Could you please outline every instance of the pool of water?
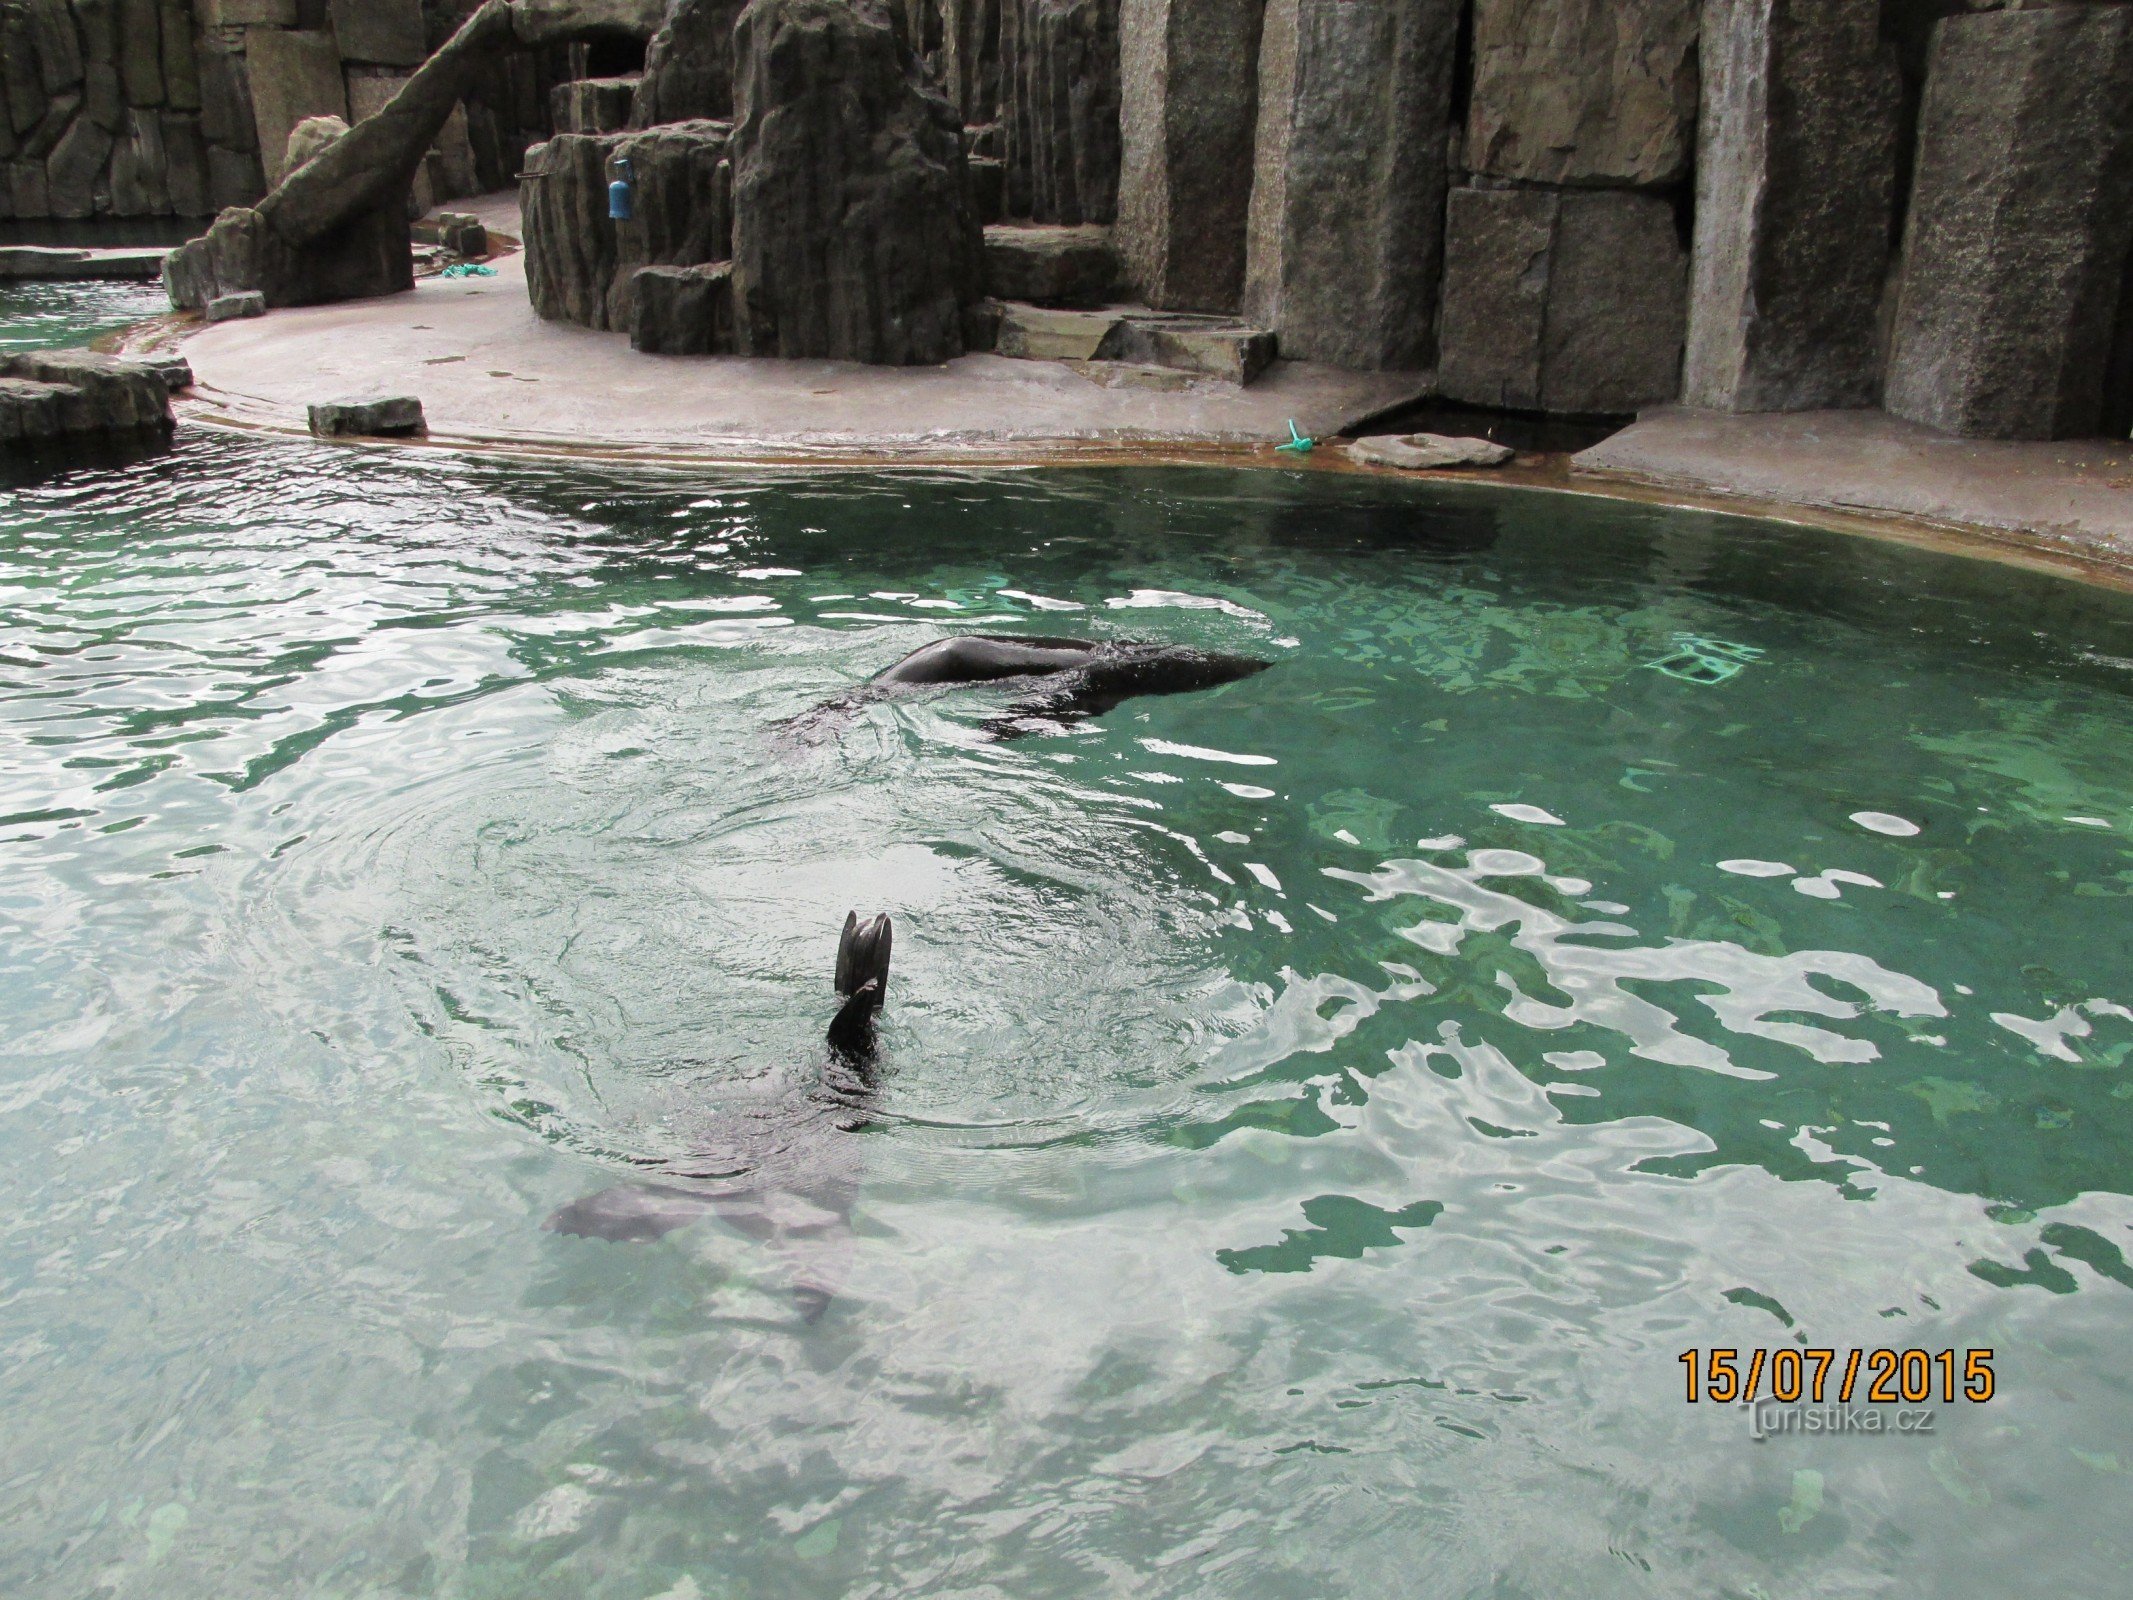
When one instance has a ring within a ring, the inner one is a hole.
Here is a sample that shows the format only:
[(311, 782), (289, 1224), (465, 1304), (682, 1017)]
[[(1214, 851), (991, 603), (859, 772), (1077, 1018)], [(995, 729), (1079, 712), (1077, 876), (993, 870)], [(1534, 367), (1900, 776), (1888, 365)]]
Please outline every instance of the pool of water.
[[(2124, 1592), (2132, 1314), (2133, 601), (2018, 572), (1751, 521), (1507, 491), (1264, 471), (626, 475), (186, 434), (157, 461), (0, 484), (0, 1589), (21, 1596), (1532, 1595)], [(628, 1245), (544, 1232), (548, 1214), (801, 1096), (820, 1059), (837, 925), (853, 906), (899, 920), (878, 1098), (867, 1128), (822, 1142), (853, 1198), (765, 1241), (736, 1214)], [(1272, 669), (1210, 693), (1133, 701), (1078, 727), (1001, 741), (1002, 689), (881, 702), (814, 746), (775, 728), (952, 627), (1158, 639), (1262, 656)], [(1754, 1437), (1741, 1407), (1684, 1401), (1684, 1349), (1992, 1349), (1996, 1398), (1928, 1408), (1930, 1434)]]
[(80, 344), (169, 312), (169, 300), (160, 283), (0, 280), (0, 355), (18, 351)]

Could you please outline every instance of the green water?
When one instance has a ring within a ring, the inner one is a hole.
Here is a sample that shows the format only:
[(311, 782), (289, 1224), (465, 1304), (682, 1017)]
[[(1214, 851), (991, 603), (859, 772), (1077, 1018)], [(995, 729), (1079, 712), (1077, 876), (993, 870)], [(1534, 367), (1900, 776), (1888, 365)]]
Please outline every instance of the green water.
[[(0, 487), (0, 1591), (21, 1596), (1567, 1595), (2118, 1594), (2127, 1588), (2133, 1104), (2133, 601), (2009, 571), (1736, 519), (1472, 488), (1220, 471), (629, 476), (184, 435), (171, 457)], [(795, 1308), (793, 1254), (712, 1217), (649, 1245), (544, 1233), (547, 1213), (804, 1086), (828, 1016), (835, 927), (854, 905), (899, 919), (880, 1095), (820, 1320)], [(873, 706), (835, 743), (797, 752), (769, 730), (953, 626), (1166, 639), (1267, 657), (1274, 669), (1211, 693), (1137, 701), (1060, 736), (989, 741), (998, 689)], [(1683, 1402), (1682, 1349), (1788, 1345), (1994, 1349), (1998, 1398), (1934, 1411), (1931, 1436), (1752, 1439), (1741, 1409)], [(1687, 637), (1747, 648), (1709, 684), (1654, 671)]]
[(169, 312), (170, 305), (161, 284), (132, 282), (0, 281), (0, 356), (15, 351), (75, 345)]

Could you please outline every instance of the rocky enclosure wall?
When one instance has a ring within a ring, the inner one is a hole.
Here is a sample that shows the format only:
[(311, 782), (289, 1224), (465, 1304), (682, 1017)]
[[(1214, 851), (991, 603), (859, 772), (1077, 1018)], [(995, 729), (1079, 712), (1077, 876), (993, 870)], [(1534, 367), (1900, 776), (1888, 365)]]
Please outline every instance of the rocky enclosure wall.
[[(289, 131), (305, 117), (330, 114), (354, 123), (376, 112), (475, 7), (472, 0), (0, 0), (0, 220), (203, 217), (257, 202), (278, 178)], [(573, 74), (568, 51), (512, 51), (489, 67), (445, 129), (415, 185), (418, 206), (508, 186), (526, 147), (547, 134), (550, 85)]]
[[(1670, 400), (1735, 411), (1876, 407), (1976, 437), (2056, 437), (2133, 425), (2133, 0), (822, 0), (895, 35), (912, 78), (964, 122), (968, 201), (986, 222), (1015, 222), (1012, 260), (1050, 258), (1033, 230), (1057, 226), (1084, 254), (1108, 239), (1126, 296), (1162, 311), (1240, 315), (1276, 334), (1283, 355), (1358, 368), (1435, 369), (1439, 394), (1462, 402), (1555, 414), (1619, 414)], [(630, 122), (734, 116), (735, 30), (779, 0), (672, 0)], [(751, 177), (733, 208), (734, 227), (817, 202), (849, 158), (829, 145), (770, 184)], [(901, 245), (883, 250), (871, 294), (887, 305), (940, 266)], [(952, 163), (908, 140), (887, 169), (941, 172), (940, 217), (963, 205)], [(938, 334), (906, 349), (938, 352), (954, 342)]]

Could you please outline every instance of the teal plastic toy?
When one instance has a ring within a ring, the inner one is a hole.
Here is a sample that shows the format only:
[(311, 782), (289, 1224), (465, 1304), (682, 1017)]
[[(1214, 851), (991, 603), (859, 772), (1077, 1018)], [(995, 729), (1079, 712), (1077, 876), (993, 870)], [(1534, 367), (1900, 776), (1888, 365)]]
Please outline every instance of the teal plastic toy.
[(1289, 419), (1287, 423), (1291, 437), (1289, 441), (1275, 446), (1277, 450), (1293, 451), (1299, 454), (1309, 453), (1315, 446), (1315, 439), (1301, 435), (1293, 419)]

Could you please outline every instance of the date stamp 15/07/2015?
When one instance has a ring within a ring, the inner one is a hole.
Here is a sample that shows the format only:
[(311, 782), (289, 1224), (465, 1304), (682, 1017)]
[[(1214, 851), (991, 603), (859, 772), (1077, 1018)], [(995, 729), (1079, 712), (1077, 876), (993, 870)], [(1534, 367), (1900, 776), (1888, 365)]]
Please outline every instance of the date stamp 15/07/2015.
[(1985, 1403), (1997, 1392), (1992, 1349), (1835, 1349), (1785, 1346), (1773, 1349), (1691, 1348), (1676, 1358), (1685, 1369), (1687, 1402), (1754, 1405), (1759, 1402), (1822, 1404), (1915, 1405), (1930, 1401)]

